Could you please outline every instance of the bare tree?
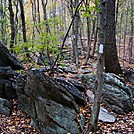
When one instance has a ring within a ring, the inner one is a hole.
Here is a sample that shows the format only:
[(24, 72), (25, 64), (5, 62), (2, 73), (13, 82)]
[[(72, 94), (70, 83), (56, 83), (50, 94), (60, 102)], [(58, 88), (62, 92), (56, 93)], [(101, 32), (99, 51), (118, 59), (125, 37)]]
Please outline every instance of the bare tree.
[(0, 21), (1, 19), (0, 24), (0, 33), (1, 31), (0, 38), (1, 38), (0, 41), (4, 44), (6, 44), (6, 37), (7, 39), (6, 34), (6, 16), (5, 18), (6, 14), (5, 16), (6, 12), (5, 14), (5, 9), (7, 2), (7, 0), (0, 0)]
[(48, 2), (48, 0), (42, 0), (42, 4), (43, 12), (43, 20), (44, 18), (46, 29), (45, 27), (46, 32), (51, 32), (47, 21), (47, 9), (46, 9)]
[(134, 29), (133, 20), (134, 22), (134, 17), (132, 16), (134, 16), (133, 12), (134, 10), (133, 5), (134, 7), (134, 1), (133, 0), (129, 1), (131, 2), (131, 11), (130, 12), (131, 16), (130, 19), (131, 17), (130, 22), (130, 36), (128, 45), (129, 51), (129, 63), (133, 63), (133, 61), (131, 60), (134, 60), (134, 59), (132, 59), (133, 56), (133, 52), (132, 54), (133, 50), (133, 37)]
[[(91, 44), (91, 37), (90, 39), (91, 31), (91, 21), (89, 17), (89, 16), (86, 17), (87, 21), (87, 52), (86, 59), (84, 64), (88, 64), (87, 63), (90, 56)], [(88, 7), (86, 8), (87, 10), (90, 6), (90, 0), (86, 0), (86, 5), (84, 5)], [(85, 11), (88, 12), (90, 15), (90, 11), (89, 10)]]
[[(9, 7), (8, 7), (10, 15), (10, 19), (11, 31), (11, 35), (10, 44), (10, 48), (13, 48), (15, 40), (15, 25), (14, 18), (14, 14), (12, 6), (12, 0), (8, 0), (9, 4)], [(12, 50), (11, 50), (12, 52), (14, 51)]]
[(23, 0), (18, 0), (18, 1), (20, 5), (21, 16), (22, 26), (23, 38), (24, 42), (27, 42), (26, 29), (25, 15), (24, 12)]
[(117, 30), (117, 25), (116, 28), (117, 32), (118, 30), (119, 28), (119, 32), (118, 33), (116, 32), (118, 39), (117, 37), (118, 41), (118, 44), (119, 48), (118, 55), (120, 59), (121, 54), (120, 50), (121, 46), (121, 42), (122, 34), (122, 24), (123, 20), (122, 22), (123, 18), (123, 12), (122, 12), (119, 19), (119, 22), (115, 24), (118, 24), (118, 28)]
[(98, 20), (96, 20), (97, 23), (95, 28), (94, 39), (93, 47), (91, 52), (91, 56), (94, 56), (97, 42), (98, 30)]
[(104, 62), (104, 48), (106, 43), (105, 38), (106, 40), (106, 33), (105, 35), (106, 29), (105, 30), (106, 26), (105, 28), (106, 21), (105, 16), (106, 18), (106, 6), (103, 0), (100, 0), (100, 19), (99, 23), (100, 22), (99, 39), (99, 48), (98, 55), (97, 68), (95, 84), (94, 95), (93, 109), (92, 110), (89, 125), (88, 123), (88, 127), (84, 133), (85, 134), (89, 134), (89, 132), (96, 132), (97, 130), (98, 118), (100, 109), (101, 95), (102, 88), (103, 82), (103, 78)]
[[(76, 14), (73, 25), (72, 26), (72, 37), (73, 51), (73, 60), (76, 64), (78, 66), (79, 65), (79, 61), (78, 46), (78, 37), (79, 33), (78, 32), (80, 19), (79, 10), (76, 12)], [(72, 19), (73, 19), (74, 13), (76, 8), (79, 3), (79, 0), (73, 0), (75, 1), (71, 0), (70, 1), (70, 14)]]
[[(31, 4), (32, 4), (32, 18), (33, 18), (33, 23), (35, 24), (32, 26), (33, 31), (32, 31), (32, 38), (34, 40), (35, 37), (35, 34), (36, 34), (36, 30), (38, 34), (40, 34), (40, 29), (38, 28), (37, 23), (39, 24), (40, 23), (40, 20), (37, 19), (39, 18), (39, 15), (37, 15), (37, 11), (36, 10), (37, 10), (37, 6), (39, 3), (37, 2), (38, 4), (36, 5), (36, 0), (33, 1), (32, 0), (30, 0)], [(39, 12), (39, 9), (38, 9), (38, 12)], [(39, 8), (39, 7), (38, 8)]]
[(126, 54), (127, 56), (126, 51), (126, 45), (127, 33), (128, 19), (128, 12), (129, 14), (128, 10), (129, 6), (128, 8), (128, 1), (125, 5), (126, 7), (125, 11), (126, 9), (125, 13), (124, 11), (125, 17), (124, 29), (123, 34), (123, 64), (124, 66), (124, 61), (127, 60)]
[[(40, 16), (40, 4), (39, 0), (37, 0), (37, 21), (39, 25), (41, 21)], [(39, 26), (39, 31), (40, 29), (40, 24)]]
[(19, 2), (17, 1), (14, 3), (15, 7), (15, 26), (14, 24), (15, 28), (15, 44), (17, 44), (17, 40), (18, 28), (18, 21), (19, 23), (18, 18), (19, 9), (18, 6)]

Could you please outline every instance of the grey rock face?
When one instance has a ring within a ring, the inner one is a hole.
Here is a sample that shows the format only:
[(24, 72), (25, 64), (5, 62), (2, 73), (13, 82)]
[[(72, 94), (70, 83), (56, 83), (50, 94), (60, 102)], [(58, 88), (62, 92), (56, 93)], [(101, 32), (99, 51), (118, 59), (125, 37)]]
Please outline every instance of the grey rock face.
[(124, 74), (127, 78), (129, 82), (131, 82), (134, 86), (134, 69), (133, 68), (129, 68), (131, 69), (126, 70)]
[(5, 115), (10, 116), (11, 112), (11, 105), (9, 101), (5, 99), (0, 98), (0, 114), (4, 114)]
[(77, 104), (85, 106), (86, 105), (86, 101), (83, 97), (81, 93), (78, 89), (79, 88), (75, 88), (77, 87), (75, 86), (71, 83), (67, 81), (62, 78), (58, 78), (56, 79), (58, 83), (64, 87), (68, 92), (72, 94)]
[(85, 87), (80, 83), (76, 80), (71, 78), (68, 78), (68, 81), (74, 85), (79, 91), (84, 92), (85, 91)]
[[(133, 110), (132, 92), (132, 90), (128, 87), (126, 86), (124, 78), (123, 78), (111, 73), (104, 73), (104, 82), (102, 92), (102, 102), (103, 102), (108, 106), (115, 112), (119, 114), (124, 114), (128, 112)], [(94, 83), (95, 79), (95, 75), (93, 74), (89, 74), (91, 75), (83, 75), (81, 78), (83, 83), (89, 88), (93, 90), (95, 87)]]
[(76, 116), (79, 111), (78, 107), (74, 98), (72, 94), (67, 91), (63, 86), (54, 79), (50, 77), (43, 74), (42, 72), (34, 70), (35, 71), (29, 71), (26, 77), (21, 77), (18, 81), (17, 92), (19, 104), (19, 107), (24, 111), (31, 117), (32, 117), (36, 127), (40, 130), (42, 134), (54, 134), (58, 133), (62, 134), (70, 132), (71, 133), (80, 133), (80, 130), (78, 129), (78, 125), (77, 121)]
[(12, 67), (0, 67), (0, 96), (1, 98), (12, 99), (18, 97), (16, 96), (15, 83), (15, 77), (18, 77), (19, 75), (19, 73), (17, 73), (10, 68)]
[(8, 49), (0, 42), (0, 66), (7, 67), (5, 66), (9, 66), (14, 70), (18, 70), (23, 69), (23, 66), (14, 55), (10, 53)]

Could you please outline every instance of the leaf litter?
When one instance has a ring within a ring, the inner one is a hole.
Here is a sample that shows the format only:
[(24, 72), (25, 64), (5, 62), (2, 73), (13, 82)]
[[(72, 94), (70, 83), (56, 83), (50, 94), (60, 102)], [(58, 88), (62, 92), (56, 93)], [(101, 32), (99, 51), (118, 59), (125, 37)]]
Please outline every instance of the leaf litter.
[[(0, 114), (0, 134), (40, 134), (40, 132), (36, 129), (31, 126), (30, 123), (32, 119), (25, 114), (22, 110), (18, 109), (18, 103), (17, 99), (12, 99), (11, 102), (13, 106), (13, 110), (12, 111), (11, 116), (8, 117), (8, 116)], [(116, 117), (116, 122), (112, 124), (104, 123), (100, 121), (99, 120), (98, 127), (98, 132), (97, 130), (96, 134), (134, 134), (134, 111), (132, 111), (127, 114), (123, 115), (118, 115), (114, 113), (113, 113)], [(80, 108), (80, 113), (83, 114), (86, 120), (85, 127), (83, 128), (86, 128), (90, 119), (91, 110), (90, 112), (91, 103), (89, 102), (88, 102), (87, 106), (83, 108)], [(96, 67), (94, 63), (95, 63), (91, 58), (90, 62), (90, 64), (92, 60), (92, 64), (86, 65), (88, 66), (81, 66), (82, 69), (92, 70), (94, 72), (96, 71)], [(65, 78), (72, 78), (77, 79), (75, 74), (67, 73), (69, 74), (61, 74), (59, 75)], [(79, 72), (78, 70), (78, 72), (79, 76), (82, 72)], [(131, 67), (134, 67), (132, 63)], [(127, 84), (131, 85), (130, 83)], [(110, 112), (112, 112), (111, 110)]]

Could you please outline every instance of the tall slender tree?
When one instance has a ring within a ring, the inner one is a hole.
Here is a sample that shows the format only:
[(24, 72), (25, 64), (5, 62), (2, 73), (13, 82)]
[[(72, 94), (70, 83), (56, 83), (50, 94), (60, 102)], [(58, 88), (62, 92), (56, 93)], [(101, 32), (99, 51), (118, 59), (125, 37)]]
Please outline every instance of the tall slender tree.
[(98, 128), (97, 128), (99, 112), (100, 110), (101, 94), (103, 82), (103, 78), (104, 64), (104, 49), (106, 42), (106, 33), (105, 35), (106, 31), (105, 27), (106, 21), (106, 6), (104, 2), (104, 0), (100, 0), (100, 11), (99, 22), (100, 26), (99, 33), (99, 48), (98, 55), (97, 68), (95, 84), (94, 95), (93, 109), (92, 109), (90, 121), (88, 125), (88, 127), (84, 133), (85, 134), (89, 134), (89, 132), (96, 132)]
[(8, 0), (0, 0), (0, 41), (4, 44), (6, 44), (6, 37), (7, 39), (6, 34), (6, 22), (7, 24), (6, 20), (7, 21), (6, 17), (5, 13), (6, 15), (5, 10), (7, 6), (6, 7), (7, 1)]
[[(73, 51), (73, 60), (76, 64), (78, 66), (79, 65), (79, 61), (78, 46), (78, 41), (79, 29), (78, 31), (79, 27), (79, 24), (80, 20), (79, 9), (76, 13), (76, 15), (74, 19), (74, 21), (72, 27), (72, 37)], [(71, 17), (73, 20), (75, 10), (78, 4), (79, 4), (79, 0), (73, 0), (75, 1), (70, 0)]]
[(42, 1), (43, 15), (43, 20), (44, 18), (46, 28), (45, 29), (46, 32), (51, 32), (48, 24), (47, 17), (47, 11), (46, 7), (47, 9), (48, 0), (40, 0)]
[[(86, 17), (87, 21), (87, 52), (86, 59), (84, 64), (87, 64), (88, 60), (90, 56), (91, 45), (91, 41), (90, 37), (91, 33), (91, 21), (89, 16)], [(90, 0), (86, 0), (86, 6), (87, 6), (86, 10), (87, 8), (86, 13), (87, 11), (90, 15), (90, 11), (88, 10), (90, 6)]]
[(10, 48), (13, 48), (15, 40), (15, 25), (14, 18), (14, 14), (12, 6), (12, 0), (8, 0), (9, 4), (9, 7), (8, 7), (10, 15), (10, 19), (11, 31), (11, 35), (10, 44)]
[(25, 17), (24, 10), (23, 0), (18, 0), (18, 1), (20, 5), (21, 16), (22, 26), (23, 38), (24, 42), (27, 42), (26, 27)]
[(130, 5), (131, 8), (130, 13), (131, 14), (130, 17), (130, 31), (129, 44), (128, 43), (129, 47), (128, 45), (129, 49), (129, 63), (132, 63), (133, 52), (132, 54), (133, 50), (133, 45), (134, 47), (133, 43), (133, 39), (134, 27), (134, 23), (133, 25), (134, 21), (134, 11), (133, 13), (134, 9), (134, 6), (133, 8), (134, 4), (134, 1), (132, 0), (130, 2), (131, 7)]
[(17, 0), (15, 4), (14, 2), (15, 6), (15, 44), (17, 44), (17, 38), (18, 30), (18, 26), (19, 20), (18, 19), (19, 7), (18, 8), (19, 2)]
[[(23, 40), (25, 44), (27, 41), (27, 35), (26, 32), (27, 34), (26, 29), (26, 23), (25, 18), (24, 7), (23, 3), (24, 5), (23, 0), (18, 0), (20, 6), (21, 16), (22, 28), (23, 36)], [(26, 53), (26, 57), (29, 58), (30, 58), (30, 56), (29, 51), (27, 46), (24, 46), (24, 49)]]
[[(37, 20), (38, 24), (41, 24), (39, 23), (41, 22), (40, 15), (40, 4), (39, 0), (37, 0)], [(39, 25), (39, 29), (40, 29), (40, 25)]]

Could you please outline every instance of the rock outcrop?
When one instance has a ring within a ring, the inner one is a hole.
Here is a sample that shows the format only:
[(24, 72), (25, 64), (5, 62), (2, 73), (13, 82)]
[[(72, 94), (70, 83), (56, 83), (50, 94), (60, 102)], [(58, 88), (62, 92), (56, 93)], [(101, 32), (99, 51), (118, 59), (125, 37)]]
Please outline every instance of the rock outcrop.
[(0, 41), (0, 66), (4, 67), (9, 66), (14, 70), (18, 70), (23, 69), (23, 66), (13, 54), (9, 52), (9, 51)]
[(15, 83), (15, 78), (19, 76), (20, 74), (12, 70), (11, 67), (0, 67), (0, 97), (2, 98), (9, 99), (13, 99), (17, 97), (16, 92), (15, 86), (16, 82)]
[[(103, 102), (108, 106), (115, 112), (119, 114), (124, 114), (128, 112), (133, 110), (133, 103), (132, 98), (133, 98), (132, 94), (132, 90), (127, 86), (126, 86), (124, 78), (118, 76), (112, 73), (104, 73), (104, 82), (102, 90), (102, 102)], [(95, 74), (91, 74), (87, 75), (83, 75), (81, 78), (84, 85), (89, 89), (93, 91), (95, 87), (94, 83), (95, 79)]]
[[(79, 94), (77, 94), (76, 93), (76, 97), (74, 92), (73, 96), (67, 89), (66, 83), (62, 82), (62, 80), (57, 80), (48, 76), (46, 76), (43, 72), (36, 70), (33, 71), (29, 71), (27, 75), (18, 79), (17, 93), (18, 97), (19, 107), (29, 115), (33, 120), (36, 127), (40, 130), (42, 134), (54, 134), (58, 133), (62, 134), (70, 132), (71, 133), (80, 133), (80, 131), (78, 128), (78, 124), (76, 115), (79, 113), (78, 105), (75, 103), (79, 103), (80, 100), (83, 105), (85, 102), (84, 98)], [(77, 96), (77, 95), (79, 95), (81, 96)]]
[(8, 100), (1, 98), (0, 99), (0, 114), (4, 114), (8, 116), (10, 116), (11, 112), (11, 104)]

